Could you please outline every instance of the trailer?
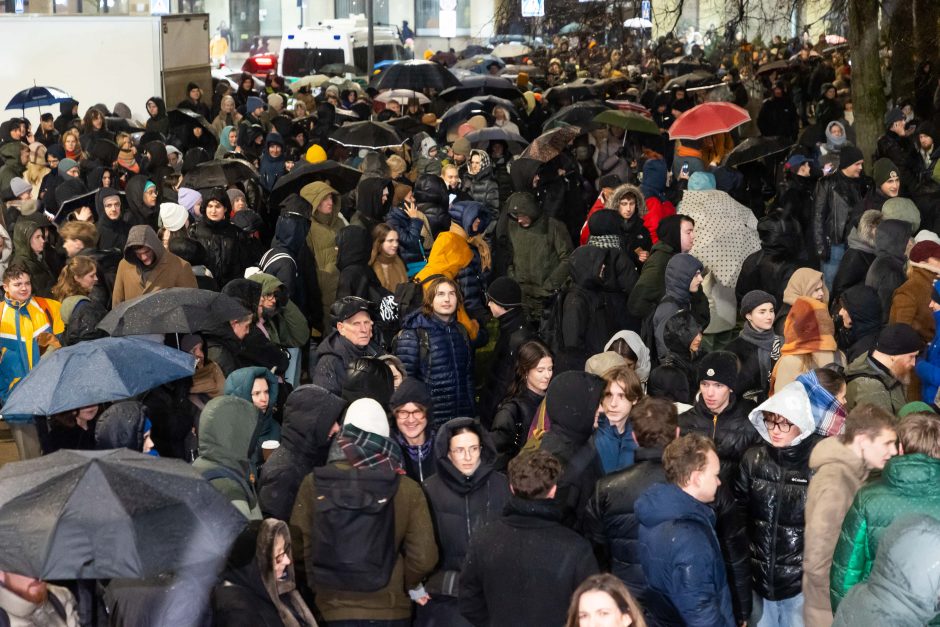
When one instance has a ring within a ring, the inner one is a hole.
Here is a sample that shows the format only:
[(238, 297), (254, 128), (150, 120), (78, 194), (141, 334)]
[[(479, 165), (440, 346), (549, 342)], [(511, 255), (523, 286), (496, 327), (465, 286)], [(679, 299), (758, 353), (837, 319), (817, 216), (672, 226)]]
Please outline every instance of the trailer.
[[(95, 104), (102, 103), (112, 110), (117, 102), (123, 102), (130, 108), (135, 119), (142, 121), (147, 120), (146, 101), (153, 96), (162, 96), (170, 109), (186, 97), (186, 85), (193, 81), (202, 88), (207, 104), (212, 95), (209, 52), (209, 14), (185, 14), (160, 16), (74, 15), (65, 16), (25, 14), (0, 16), (0, 37), (8, 51), (15, 51), (0, 67), (0, 107), (4, 107), (17, 92), (34, 85), (55, 87), (66, 92), (79, 102), (79, 115)], [(41, 42), (72, 42), (51, 53)], [(25, 116), (37, 125), (40, 109), (25, 109)], [(43, 107), (42, 112), (59, 113), (58, 107)], [(7, 118), (22, 114), (18, 109), (5, 112)]]

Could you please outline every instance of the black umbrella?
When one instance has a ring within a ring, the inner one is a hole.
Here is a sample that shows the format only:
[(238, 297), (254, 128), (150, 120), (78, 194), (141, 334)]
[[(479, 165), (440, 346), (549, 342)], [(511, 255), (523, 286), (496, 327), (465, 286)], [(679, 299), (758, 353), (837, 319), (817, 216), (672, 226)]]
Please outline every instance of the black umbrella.
[(428, 61), (418, 60), (410, 60), (394, 64), (385, 69), (376, 85), (378, 90), (391, 89), (407, 89), (422, 91), (427, 88), (431, 88), (441, 91), (449, 87), (459, 85), (459, 80), (442, 65)]
[(258, 173), (250, 163), (241, 159), (221, 159), (202, 162), (184, 176), (182, 186), (193, 189), (204, 189), (216, 187), (222, 187), (248, 180), (258, 180)]
[(671, 80), (663, 87), (663, 91), (673, 91), (677, 89), (693, 90), (708, 89), (720, 86), (722, 83), (715, 74), (707, 71), (700, 70), (679, 76)]
[(386, 123), (394, 128), (399, 135), (404, 138), (412, 138), (419, 133), (423, 132), (432, 135), (436, 132), (436, 128), (421, 122), (410, 116), (403, 116), (390, 119)]
[(581, 78), (549, 89), (545, 92), (545, 98), (552, 103), (558, 103), (569, 100), (573, 102), (590, 99), (603, 94), (606, 85), (597, 79), (585, 78)]
[(177, 333), (195, 333), (246, 316), (249, 312), (236, 300), (226, 295), (208, 290), (176, 287), (148, 294), (123, 302), (110, 311), (98, 324), (98, 328), (112, 336), (120, 336)]
[(139, 126), (131, 120), (125, 119), (127, 118), (109, 116), (105, 118), (105, 126), (107, 130), (115, 133), (120, 132), (133, 133), (145, 131), (145, 128)]
[(506, 143), (513, 154), (520, 152), (530, 143), (517, 133), (510, 132), (498, 127), (488, 127), (483, 129), (477, 130), (466, 134), (465, 138), (470, 142), (472, 147), (479, 148), (485, 144), (492, 141), (502, 141)]
[(183, 126), (190, 128), (198, 126), (217, 140), (217, 134), (214, 128), (208, 120), (199, 114), (189, 109), (183, 108), (177, 108), (167, 112), (167, 114), (170, 128)]
[(453, 106), (444, 113), (440, 121), (440, 128), (446, 129), (456, 124), (463, 122), (477, 112), (491, 112), (494, 107), (499, 106), (506, 107), (511, 116), (518, 117), (518, 112), (511, 102), (505, 99), (494, 96), (479, 96), (468, 99)]
[(516, 76), (520, 73), (526, 73), (530, 79), (539, 78), (544, 78), (546, 74), (544, 68), (538, 66), (525, 64), (508, 64), (500, 71), (500, 75), (506, 74)]
[(562, 108), (548, 119), (543, 126), (544, 131), (564, 125), (569, 125), (580, 126), (586, 128), (595, 128), (600, 126), (594, 122), (594, 118), (601, 113), (610, 110), (610, 107), (602, 103), (593, 101), (586, 101), (569, 105)]
[[(95, 204), (95, 199), (98, 189), (77, 195), (62, 202), (58, 211), (53, 219), (54, 222), (61, 225), (68, 217), (72, 213), (84, 207), (89, 207), (93, 217), (93, 221), (97, 222), (98, 216)], [(123, 197), (124, 193), (120, 191), (120, 195)]]
[(774, 72), (785, 72), (797, 69), (795, 65), (786, 60), (777, 60), (761, 65), (757, 71), (757, 75)]
[(338, 76), (348, 74), (353, 74), (355, 75), (360, 73), (356, 67), (350, 65), (339, 63), (330, 63), (319, 68), (319, 73), (320, 73), (330, 76)]
[(354, 168), (330, 160), (312, 164), (305, 161), (295, 166), (290, 172), (279, 178), (270, 195), (269, 206), (276, 206), (285, 198), (292, 193), (299, 193), (304, 186), (316, 181), (325, 181), (339, 193), (343, 194), (355, 189), (361, 176), (361, 172)]
[(346, 147), (371, 148), (377, 149), (400, 146), (404, 141), (398, 134), (394, 128), (385, 123), (368, 120), (346, 124), (332, 132), (330, 139)]
[(491, 95), (510, 100), (521, 97), (521, 93), (513, 82), (506, 78), (486, 75), (472, 75), (461, 80), (461, 85), (457, 87), (451, 87), (441, 92), (439, 97), (462, 100), (475, 96)]
[(763, 159), (769, 156), (785, 152), (792, 148), (793, 143), (783, 138), (777, 137), (766, 137), (760, 136), (747, 139), (735, 147), (723, 160), (722, 165), (726, 167), (734, 167)]
[(150, 456), (127, 449), (101, 451), (64, 450), (32, 460), (9, 463), (0, 468), (0, 570), (47, 580), (79, 579), (142, 578), (185, 569), (208, 569), (222, 560), (246, 521), (226, 498), (184, 461)]

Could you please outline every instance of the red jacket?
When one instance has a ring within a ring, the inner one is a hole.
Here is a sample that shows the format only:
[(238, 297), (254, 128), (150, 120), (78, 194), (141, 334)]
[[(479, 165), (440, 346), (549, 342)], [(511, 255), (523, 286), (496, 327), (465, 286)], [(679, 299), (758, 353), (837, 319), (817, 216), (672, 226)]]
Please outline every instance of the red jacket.
[(642, 218), (644, 225), (649, 232), (654, 244), (658, 242), (658, 238), (656, 230), (660, 221), (665, 217), (676, 214), (676, 209), (670, 201), (661, 201), (655, 197), (647, 197), (646, 202), (647, 212)]
[(587, 215), (583, 226), (580, 232), (580, 245), (586, 245), (590, 234), (588, 226), (588, 222), (591, 216), (596, 212), (605, 208), (605, 204), (600, 195), (599, 195)]

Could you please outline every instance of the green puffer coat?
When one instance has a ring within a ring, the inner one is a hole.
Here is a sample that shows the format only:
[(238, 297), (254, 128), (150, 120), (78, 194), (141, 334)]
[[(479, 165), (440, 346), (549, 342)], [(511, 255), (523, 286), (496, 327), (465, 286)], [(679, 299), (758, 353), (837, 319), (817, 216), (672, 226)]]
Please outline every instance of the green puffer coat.
[[(907, 513), (921, 513), (940, 518), (940, 460), (918, 453), (894, 457), (887, 463), (880, 479), (862, 488), (857, 494), (845, 518), (835, 551), (830, 576), (830, 595), (834, 612), (852, 586), (868, 580), (882, 534), (895, 519)], [(933, 620), (930, 625), (940, 626), (940, 620)]]

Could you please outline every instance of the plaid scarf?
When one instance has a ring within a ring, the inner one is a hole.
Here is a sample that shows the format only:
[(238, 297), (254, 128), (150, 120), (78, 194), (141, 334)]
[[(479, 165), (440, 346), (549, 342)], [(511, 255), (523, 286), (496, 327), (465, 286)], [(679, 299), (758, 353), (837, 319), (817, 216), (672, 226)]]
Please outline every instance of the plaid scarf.
[(798, 376), (796, 380), (802, 384), (809, 398), (816, 427), (815, 433), (825, 436), (831, 436), (840, 435), (844, 430), (846, 415), (845, 408), (829, 391), (822, 387), (814, 371), (811, 370)]
[(374, 433), (364, 431), (352, 425), (344, 425), (331, 447), (328, 462), (345, 460), (355, 468), (376, 468), (384, 465), (399, 474), (404, 474), (401, 450), (398, 444), (390, 439)]
[(620, 237), (617, 235), (590, 235), (586, 244), (605, 249), (620, 249), (622, 244)]

